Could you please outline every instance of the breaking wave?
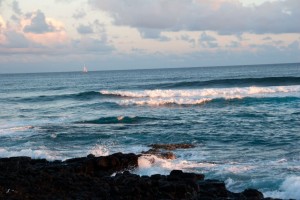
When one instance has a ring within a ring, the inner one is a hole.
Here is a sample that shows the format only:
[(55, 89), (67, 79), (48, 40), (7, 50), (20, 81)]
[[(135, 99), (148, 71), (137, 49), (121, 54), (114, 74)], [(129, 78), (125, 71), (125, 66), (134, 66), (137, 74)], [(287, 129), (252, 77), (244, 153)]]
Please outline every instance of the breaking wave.
[(291, 176), (289, 177), (288, 177), (284, 180), (279, 189), (280, 190), (265, 192), (264, 195), (265, 197), (269, 197), (285, 199), (300, 199), (300, 189), (299, 191), (300, 185), (300, 176)]
[(55, 160), (59, 159), (64, 161), (65, 157), (57, 155), (57, 153), (49, 150), (43, 149), (35, 150), (28, 148), (30, 149), (15, 150), (9, 150), (4, 148), (0, 148), (0, 157), (9, 157), (22, 156), (26, 156), (30, 157), (34, 159), (40, 159)]
[(116, 96), (134, 98), (159, 98), (182, 97), (210, 97), (217, 96), (227, 98), (225, 97), (232, 98), (236, 98), (242, 95), (243, 96), (255, 95), (264, 94), (285, 93), (300, 92), (300, 85), (298, 86), (290, 86), (268, 87), (255, 87), (255, 86), (243, 88), (238, 87), (234, 88), (225, 88), (203, 89), (197, 89), (175, 90), (165, 90), (157, 89), (153, 90), (133, 91), (119, 91), (117, 90), (113, 91), (103, 90), (99, 92), (104, 95)]
[(237, 100), (252, 101), (275, 101), (277, 102), (298, 100), (300, 97), (299, 93), (300, 91), (300, 86), (277, 86), (275, 87), (256, 87), (234, 88), (194, 89), (180, 90), (154, 90), (132, 91), (117, 91), (119, 90), (111, 91), (104, 90), (99, 92), (104, 95), (113, 95), (118, 96), (123, 98), (117, 102), (121, 105), (148, 105), (152, 106), (171, 105), (198, 105), (205, 104), (209, 102), (216, 102), (220, 103), (229, 101), (232, 102)]

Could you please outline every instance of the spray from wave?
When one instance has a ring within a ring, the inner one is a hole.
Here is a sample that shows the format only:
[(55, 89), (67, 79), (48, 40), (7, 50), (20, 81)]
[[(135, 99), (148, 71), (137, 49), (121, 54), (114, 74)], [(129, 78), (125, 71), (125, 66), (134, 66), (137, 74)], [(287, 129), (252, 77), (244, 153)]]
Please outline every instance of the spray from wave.
[(263, 195), (267, 197), (272, 196), (273, 198), (290, 199), (300, 199), (300, 189), (299, 191), (300, 185), (300, 176), (291, 176), (289, 177), (288, 177), (284, 180), (279, 189), (280, 190), (275, 191), (271, 191), (263, 193), (265, 194)]

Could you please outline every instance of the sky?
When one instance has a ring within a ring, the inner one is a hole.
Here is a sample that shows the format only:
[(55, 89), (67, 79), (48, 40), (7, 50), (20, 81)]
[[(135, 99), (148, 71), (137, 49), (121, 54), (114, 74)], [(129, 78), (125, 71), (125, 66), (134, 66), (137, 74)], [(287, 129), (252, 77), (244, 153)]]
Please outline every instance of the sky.
[(90, 71), (101, 70), (190, 67), (287, 63), (300, 62), (300, 0), (43, 0), (0, 0), (0, 73), (46, 72), (53, 71), (80, 71), (85, 64)]

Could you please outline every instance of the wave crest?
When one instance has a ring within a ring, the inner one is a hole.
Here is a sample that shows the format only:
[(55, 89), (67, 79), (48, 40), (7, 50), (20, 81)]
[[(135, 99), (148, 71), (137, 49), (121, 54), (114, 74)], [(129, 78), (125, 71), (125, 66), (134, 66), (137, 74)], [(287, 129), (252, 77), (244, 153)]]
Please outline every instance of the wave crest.
[(281, 100), (292, 100), (300, 98), (300, 86), (280, 86), (278, 87), (257, 87), (235, 88), (225, 88), (203, 89), (172, 90), (158, 90), (128, 91), (117, 91), (119, 90), (111, 91), (106, 90), (104, 91), (100, 91), (101, 94), (106, 95), (113, 95), (117, 96), (122, 97), (121, 100), (117, 100), (117, 103), (121, 105), (148, 105), (152, 106), (171, 105), (199, 105), (204, 104), (210, 102), (216, 102), (240, 99), (248, 99), (255, 100), (253, 99), (274, 100)]
[(183, 97), (212, 97), (216, 96), (226, 98), (235, 98), (241, 95), (247, 96), (251, 95), (260, 94), (288, 93), (295, 92), (300, 92), (300, 86), (290, 86), (268, 87), (259, 87), (251, 86), (253, 87), (239, 88), (225, 88), (203, 89), (198, 89), (176, 90), (165, 90), (157, 89), (153, 90), (133, 91), (112, 91), (104, 90), (100, 91), (101, 94), (106, 95), (113, 95), (122, 97), (137, 98), (160, 98)]

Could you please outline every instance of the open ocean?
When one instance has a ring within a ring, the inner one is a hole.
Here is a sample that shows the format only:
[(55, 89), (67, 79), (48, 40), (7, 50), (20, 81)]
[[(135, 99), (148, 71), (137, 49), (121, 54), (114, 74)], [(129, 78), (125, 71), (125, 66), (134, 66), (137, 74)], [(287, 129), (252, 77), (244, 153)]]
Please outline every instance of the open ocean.
[(140, 168), (135, 170), (135, 173), (148, 175), (157, 173), (166, 174), (173, 169), (181, 169), (185, 171), (204, 173), (206, 178), (223, 180), (230, 191), (241, 191), (247, 188), (254, 188), (263, 192), (265, 196), (300, 199), (300, 64), (279, 64), (273, 65), (238, 66), (197, 68), (114, 71), (54, 73), (19, 74), (0, 74), (0, 157), (23, 156), (53, 160), (85, 156), (91, 153), (99, 156), (121, 151), (137, 153), (150, 148), (146, 145), (157, 143), (192, 143), (197, 147), (189, 149), (179, 149), (174, 151), (178, 158), (174, 160), (166, 160), (155, 158), (157, 162), (151, 163), (149, 157), (143, 157), (139, 159)]

